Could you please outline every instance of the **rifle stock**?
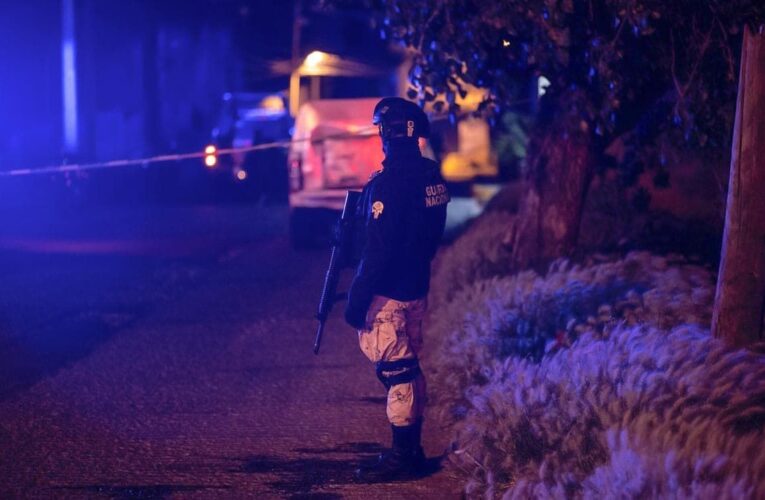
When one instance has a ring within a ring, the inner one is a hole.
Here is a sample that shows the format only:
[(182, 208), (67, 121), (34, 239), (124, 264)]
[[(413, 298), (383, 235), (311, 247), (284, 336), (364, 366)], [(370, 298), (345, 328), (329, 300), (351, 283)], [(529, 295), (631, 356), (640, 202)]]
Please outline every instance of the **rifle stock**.
[(352, 220), (355, 214), (355, 209), (360, 193), (355, 191), (348, 191), (339, 223), (339, 230), (332, 247), (330, 260), (323, 286), (317, 316), (319, 323), (313, 348), (314, 354), (318, 354), (320, 348), (326, 321), (336, 300), (338, 299), (337, 288), (342, 267), (346, 265), (350, 256), (353, 239), (352, 230)]

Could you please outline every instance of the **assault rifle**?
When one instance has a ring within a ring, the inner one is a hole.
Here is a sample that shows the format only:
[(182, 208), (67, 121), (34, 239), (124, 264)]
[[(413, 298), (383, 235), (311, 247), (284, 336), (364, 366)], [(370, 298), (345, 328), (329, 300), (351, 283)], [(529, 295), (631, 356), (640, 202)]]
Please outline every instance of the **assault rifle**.
[(335, 302), (344, 298), (346, 294), (337, 294), (337, 288), (341, 269), (351, 263), (355, 235), (353, 230), (355, 209), (361, 193), (356, 191), (348, 191), (346, 197), (343, 210), (333, 236), (333, 245), (328, 269), (326, 273), (317, 315), (319, 322), (314, 345), (314, 354), (318, 354), (326, 321)]

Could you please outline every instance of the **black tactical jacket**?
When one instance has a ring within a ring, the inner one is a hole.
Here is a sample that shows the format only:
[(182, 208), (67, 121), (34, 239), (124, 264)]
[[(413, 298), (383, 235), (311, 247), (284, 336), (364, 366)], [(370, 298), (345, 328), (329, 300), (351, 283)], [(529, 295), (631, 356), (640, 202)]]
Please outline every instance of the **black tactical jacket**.
[(379, 295), (402, 301), (409, 301), (425, 297), (429, 291), (430, 263), (435, 254), (444, 230), (449, 195), (437, 163), (419, 155), (419, 149), (389, 153), (383, 163), (384, 169), (373, 176), (364, 188), (357, 209), (358, 225), (364, 233), (363, 244), (357, 271), (349, 292), (348, 311), (355, 312), (352, 316), (361, 317), (366, 313), (374, 295)]

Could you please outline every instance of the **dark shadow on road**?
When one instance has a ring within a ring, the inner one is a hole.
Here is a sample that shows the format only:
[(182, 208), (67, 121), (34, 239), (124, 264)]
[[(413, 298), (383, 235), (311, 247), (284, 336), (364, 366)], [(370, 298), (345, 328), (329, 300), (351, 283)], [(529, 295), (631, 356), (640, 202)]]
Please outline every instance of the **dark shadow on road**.
[[(239, 472), (254, 474), (272, 474), (279, 478), (268, 483), (269, 487), (280, 494), (290, 498), (299, 498), (318, 493), (313, 490), (354, 483), (353, 471), (358, 465), (357, 460), (332, 460), (313, 457), (292, 459), (275, 457), (264, 455), (254, 455), (246, 459)], [(323, 498), (340, 498), (340, 496), (331, 496)]]
[[(435, 457), (427, 458), (421, 470), (418, 472), (417, 477), (411, 479), (401, 480), (399, 481), (411, 481), (425, 478), (434, 474), (442, 470), (442, 462), (446, 455), (441, 455)], [(368, 460), (362, 465), (369, 466), (374, 465), (377, 461), (377, 456), (373, 459)]]
[(116, 499), (162, 499), (167, 498), (174, 494), (210, 490), (229, 490), (231, 487), (221, 486), (195, 485), (84, 485), (82, 486), (73, 486), (56, 488), (62, 490), (70, 490), (86, 492), (90, 494), (96, 494)]
[[(292, 451), (305, 455), (312, 455), (307, 457), (285, 458), (262, 455), (253, 455), (243, 460), (240, 470), (230, 472), (241, 472), (253, 474), (270, 474), (279, 478), (268, 483), (272, 489), (288, 498), (306, 498), (327, 499), (340, 498), (340, 495), (316, 491), (348, 484), (359, 484), (354, 475), (355, 469), (363, 463), (372, 463), (384, 448), (379, 443), (363, 442), (342, 443), (334, 448), (298, 448)], [(424, 469), (417, 479), (425, 478), (441, 470), (441, 463), (443, 456), (428, 459)], [(356, 455), (351, 459), (341, 459), (319, 458), (318, 455), (338, 455)]]
[(130, 306), (99, 307), (84, 311), (74, 311), (49, 319), (45, 323), (29, 329), (24, 336), (10, 339), (0, 339), (0, 402), (29, 387), (41, 379), (55, 373), (63, 367), (87, 356), (102, 343), (118, 332), (129, 327), (148, 312), (147, 304), (135, 304)]
[[(0, 402), (88, 356), (118, 333), (135, 325), (185, 294), (197, 289), (196, 285), (218, 267), (235, 266), (234, 261), (256, 242), (274, 265), (248, 267), (242, 279), (273, 283), (275, 288), (292, 286), (294, 276), (304, 272), (304, 266), (284, 264), (292, 262), (285, 233), (288, 214), (287, 205), (236, 204), (204, 205), (133, 203), (121, 204), (111, 197), (65, 206), (48, 200), (39, 204), (6, 205), (7, 200), (0, 196), (0, 348)], [(13, 199), (23, 201), (17, 192)]]
[(384, 449), (379, 443), (369, 442), (350, 442), (348, 443), (343, 443), (333, 448), (299, 448), (292, 450), (296, 452), (306, 454), (335, 454), (339, 453), (346, 454), (357, 454), (361, 455), (368, 454), (373, 454), (375, 455), (381, 453)]

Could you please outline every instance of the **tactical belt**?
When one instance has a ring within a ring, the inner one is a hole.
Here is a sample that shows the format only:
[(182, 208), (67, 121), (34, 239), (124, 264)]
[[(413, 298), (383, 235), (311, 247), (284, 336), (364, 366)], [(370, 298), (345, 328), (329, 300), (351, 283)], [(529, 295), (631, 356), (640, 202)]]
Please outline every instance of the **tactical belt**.
[[(412, 382), (421, 372), (418, 360), (417, 358), (410, 358), (393, 361), (378, 361), (376, 364), (376, 374), (381, 383), (388, 389), (396, 385)], [(391, 375), (385, 375), (384, 372), (397, 372)]]

